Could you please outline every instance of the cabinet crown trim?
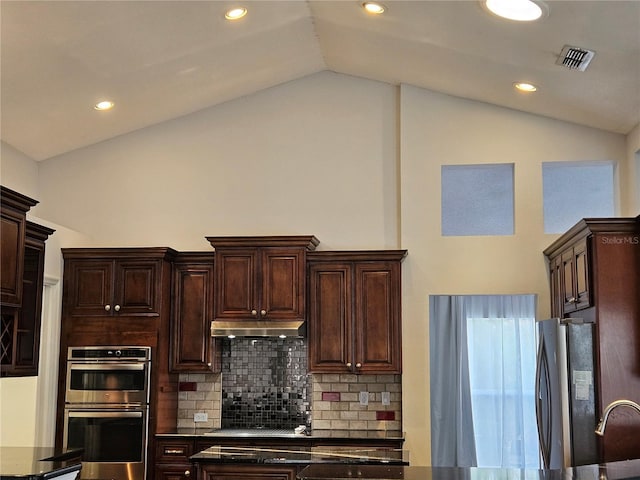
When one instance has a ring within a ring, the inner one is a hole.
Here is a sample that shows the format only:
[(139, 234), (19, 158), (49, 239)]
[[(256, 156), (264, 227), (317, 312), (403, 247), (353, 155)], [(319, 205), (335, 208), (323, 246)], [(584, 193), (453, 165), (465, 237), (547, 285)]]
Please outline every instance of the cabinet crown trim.
[(585, 238), (592, 234), (602, 233), (613, 234), (617, 234), (636, 233), (640, 232), (640, 220), (635, 217), (620, 217), (616, 218), (586, 218), (582, 219), (578, 222), (543, 251), (544, 255), (548, 257), (552, 257), (563, 249), (569, 244), (581, 238)]
[(340, 251), (321, 251), (311, 252), (307, 254), (307, 260), (310, 262), (335, 261), (401, 261), (407, 256), (407, 250), (349, 250)]
[(234, 248), (257, 247), (303, 247), (310, 251), (314, 250), (320, 242), (314, 235), (300, 235), (298, 236), (253, 236), (249, 237), (241, 236), (208, 236), (204, 238), (211, 244), (213, 248)]

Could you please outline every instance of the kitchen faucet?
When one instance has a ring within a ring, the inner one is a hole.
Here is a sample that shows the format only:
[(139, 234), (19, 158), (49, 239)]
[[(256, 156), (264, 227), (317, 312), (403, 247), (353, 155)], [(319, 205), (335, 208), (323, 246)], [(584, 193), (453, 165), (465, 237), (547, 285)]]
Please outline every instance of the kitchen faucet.
[(631, 407), (635, 409), (640, 413), (640, 405), (630, 400), (620, 399), (612, 402), (606, 407), (600, 420), (595, 431), (596, 434), (600, 436), (604, 436), (604, 434), (608, 417), (612, 410), (619, 406), (626, 406)]

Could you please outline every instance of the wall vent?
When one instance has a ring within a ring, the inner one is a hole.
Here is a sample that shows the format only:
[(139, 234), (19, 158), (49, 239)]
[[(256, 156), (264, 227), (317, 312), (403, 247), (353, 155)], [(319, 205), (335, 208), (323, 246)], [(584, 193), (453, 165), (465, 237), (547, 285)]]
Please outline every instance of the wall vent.
[(593, 51), (573, 46), (565, 45), (562, 50), (555, 64), (562, 65), (572, 70), (585, 71), (595, 54), (595, 52)]

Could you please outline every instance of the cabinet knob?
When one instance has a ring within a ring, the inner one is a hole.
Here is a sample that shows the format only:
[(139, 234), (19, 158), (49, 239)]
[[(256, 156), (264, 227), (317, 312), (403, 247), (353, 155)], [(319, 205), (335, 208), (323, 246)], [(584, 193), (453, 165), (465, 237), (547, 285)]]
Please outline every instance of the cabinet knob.
[(189, 477), (191, 473), (190, 474), (190, 470), (186, 470), (184, 473), (185, 478), (186, 477)]
[(356, 363), (356, 368), (361, 368), (362, 366), (362, 364), (360, 363)]
[(104, 306), (105, 311), (109, 311), (111, 310), (111, 306), (108, 304)]
[(120, 305), (115, 305), (114, 310), (117, 312), (119, 312), (121, 308)]
[(347, 365), (346, 366), (349, 368), (351, 368), (352, 364), (353, 363), (349, 362), (345, 364)]
[(251, 311), (251, 315), (255, 317), (257, 316), (257, 312), (255, 309)]
[(264, 316), (262, 317), (266, 316), (267, 312), (267, 311), (263, 309), (263, 310), (260, 311), (261, 316)]

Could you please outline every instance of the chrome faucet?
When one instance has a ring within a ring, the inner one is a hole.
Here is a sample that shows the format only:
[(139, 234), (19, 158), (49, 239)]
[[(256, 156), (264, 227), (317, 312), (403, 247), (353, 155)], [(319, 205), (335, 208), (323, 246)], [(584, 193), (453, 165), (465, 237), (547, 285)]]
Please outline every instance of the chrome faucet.
[(596, 434), (600, 436), (604, 436), (606, 425), (609, 415), (613, 409), (619, 406), (625, 406), (632, 407), (640, 413), (640, 405), (637, 403), (630, 400), (620, 399), (612, 402), (606, 407), (600, 420), (595, 431)]

